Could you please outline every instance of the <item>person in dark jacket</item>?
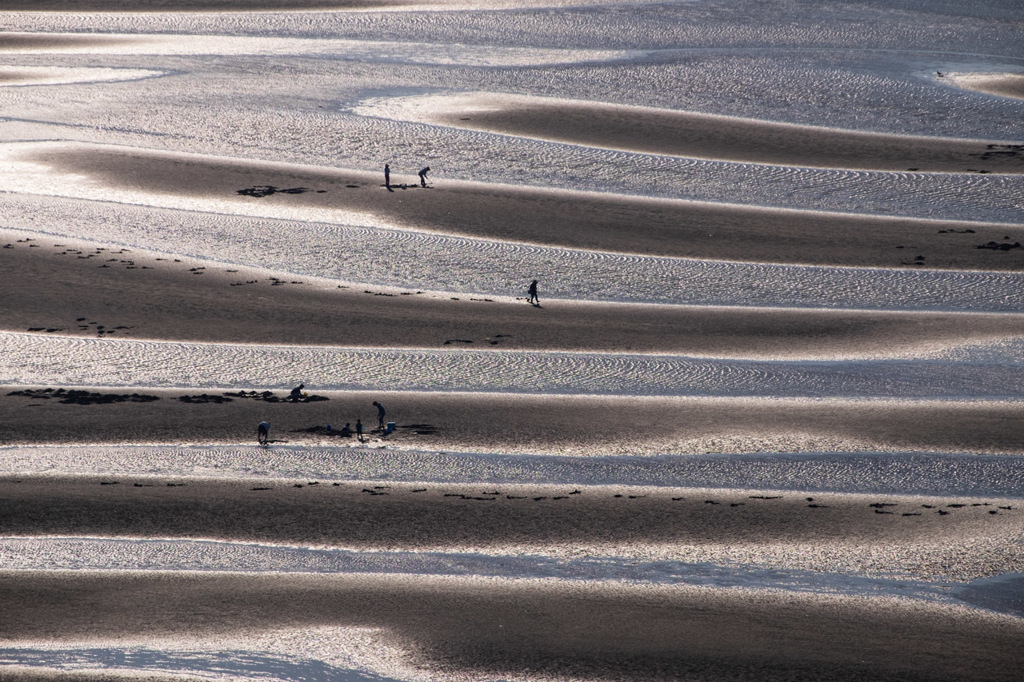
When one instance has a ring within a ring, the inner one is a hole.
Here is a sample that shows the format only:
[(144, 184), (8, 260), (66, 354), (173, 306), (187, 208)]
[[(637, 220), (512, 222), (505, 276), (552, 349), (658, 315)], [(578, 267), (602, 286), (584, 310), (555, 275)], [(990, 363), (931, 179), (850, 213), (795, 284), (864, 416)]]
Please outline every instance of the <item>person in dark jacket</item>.
[(527, 302), (539, 307), (539, 301), (537, 289), (538, 281), (533, 279), (528, 289), (529, 298)]

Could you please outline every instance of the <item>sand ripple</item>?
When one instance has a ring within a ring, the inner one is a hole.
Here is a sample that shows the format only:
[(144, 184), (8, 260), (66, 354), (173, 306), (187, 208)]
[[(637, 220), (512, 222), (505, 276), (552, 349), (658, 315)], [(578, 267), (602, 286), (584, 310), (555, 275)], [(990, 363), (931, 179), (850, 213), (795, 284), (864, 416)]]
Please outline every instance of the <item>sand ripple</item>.
[(644, 487), (648, 486), (926, 496), (1024, 498), (1024, 458), (1018, 455), (845, 452), (809, 453), (721, 454), (578, 456), (453, 452), (348, 447), (275, 445), (271, 450), (248, 446), (125, 446), (46, 446), (2, 448), (0, 472), (17, 475), (39, 472), (47, 475), (164, 476), (263, 479), (289, 485), (296, 480), (371, 480), (490, 485), (501, 484)]
[(906, 579), (898, 581), (792, 569), (784, 570), (753, 566), (720, 566), (709, 562), (689, 563), (678, 561), (641, 562), (619, 557), (588, 557), (569, 559), (536, 555), (519, 556), (428, 552), (383, 552), (296, 548), (228, 542), (179, 540), (135, 540), (64, 538), (0, 538), (0, 556), (11, 557), (5, 564), (7, 569), (122, 570), (178, 570), (201, 571), (350, 573), (366, 572), (425, 575), (480, 576), (507, 578), (554, 578), (566, 580), (642, 581), (657, 584), (734, 588), (776, 589), (796, 592), (831, 593), (837, 590), (863, 596), (897, 595), (916, 599), (948, 601), (950, 589), (931, 583)]
[(431, 43), (389, 42), (236, 36), (150, 35), (107, 33), (100, 39), (90, 35), (69, 33), (53, 37), (22, 33), (0, 33), (0, 53), (29, 54), (59, 53), (63, 54), (194, 55), (241, 55), (260, 56), (283, 55), (311, 55), (321, 58), (328, 56), (353, 61), (367, 61), (408, 64), (453, 65), (488, 67), (521, 67), (567, 63), (599, 62), (624, 58), (630, 54), (624, 51), (535, 49), (526, 47), (497, 48), (493, 46), (449, 45), (441, 52)]
[(1, 333), (0, 344), (8, 363), (0, 384), (52, 385), (252, 388), (288, 388), (301, 380), (322, 390), (415, 390), (516, 392), (544, 394), (664, 395), (813, 397), (998, 398), (1019, 396), (1024, 388), (1018, 367), (1022, 357), (1016, 347), (1007, 348), (1002, 362), (993, 363), (990, 349), (981, 362), (939, 360), (763, 361), (714, 360), (671, 356), (587, 353), (256, 346), (117, 340)]
[(217, 241), (217, 261), (258, 267), (335, 281), (492, 296), (523, 296), (524, 272), (542, 280), (544, 297), (558, 299), (713, 305), (737, 305), (828, 308), (1017, 312), (1024, 310), (1024, 274), (1006, 272), (950, 271), (799, 266), (630, 255), (465, 238), (417, 231), (179, 211), (121, 204), (5, 194), (1, 226), (26, 231), (209, 259), (208, 248), (194, 236), (202, 230)]

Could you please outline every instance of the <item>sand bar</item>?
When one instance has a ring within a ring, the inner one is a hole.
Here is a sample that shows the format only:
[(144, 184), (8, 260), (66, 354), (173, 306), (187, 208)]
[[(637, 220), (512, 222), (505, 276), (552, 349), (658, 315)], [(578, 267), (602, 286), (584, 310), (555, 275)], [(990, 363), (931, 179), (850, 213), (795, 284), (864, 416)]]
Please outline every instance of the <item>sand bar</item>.
[(297, 279), (286, 274), (234, 269), (202, 262), (40, 236), (27, 242), (20, 235), (0, 236), (0, 258), (7, 282), (21, 284), (0, 300), (0, 329), (69, 335), (168, 340), (385, 347), (569, 350), (705, 354), (721, 357), (832, 357), (913, 352), (949, 344), (979, 343), (1024, 335), (1024, 316), (1007, 314), (903, 313), (786, 309), (640, 305), (557, 301), (536, 309), (521, 300), (460, 296), (353, 285), (343, 288)]
[[(428, 98), (419, 117), (426, 122), (605, 148), (706, 159), (806, 167), (918, 172), (989, 173), (1024, 174), (1024, 141), (970, 140), (916, 137), (805, 126), (706, 114), (590, 102), (487, 94)], [(1005, 89), (1005, 79), (996, 81)]]
[(409, 663), (436, 674), (468, 670), (491, 676), (524, 673), (570, 679), (651, 679), (682, 678), (752, 680), (789, 676), (807, 680), (1009, 680), (1015, 675), (1022, 628), (1019, 620), (944, 606), (925, 606), (885, 600), (660, 587), (573, 583), (554, 585), (535, 582), (340, 575), (302, 576), (233, 574), (53, 572), (0, 572), (0, 597), (11, 612), (0, 625), (0, 637), (7, 641), (42, 640), (54, 642), (115, 637), (126, 643), (199, 631), (209, 635), (241, 633), (252, 628), (342, 626), (380, 628), (382, 641), (410, 652)]
[[(144, 194), (130, 199), (142, 203), (149, 194), (158, 206), (161, 196), (180, 201), (195, 197), (253, 207), (256, 216), (262, 208), (328, 210), (374, 216), (385, 223), (405, 228), (476, 237), (626, 253), (778, 263), (893, 267), (926, 265), (930, 268), (1009, 270), (1024, 268), (1024, 248), (1017, 248), (1020, 226), (814, 212), (561, 191), (460, 181), (434, 181), (424, 190), (413, 176), (392, 175), (393, 191), (385, 189), (383, 174), (218, 158), (113, 147), (56, 144), (30, 147), (17, 153), (19, 160), (46, 166), (60, 192), (75, 196), (83, 175), (99, 185), (87, 188), (89, 196), (117, 198), (124, 191)], [(978, 248), (990, 242), (1009, 245), (1008, 249)]]
[(0, 477), (0, 532), (5, 536), (208, 538), (245, 542), (340, 547), (370, 550), (471, 551), (499, 547), (535, 551), (571, 545), (582, 554), (600, 554), (603, 548), (664, 547), (669, 552), (702, 545), (807, 544), (824, 543), (863, 548), (914, 543), (963, 552), (963, 544), (981, 540), (1019, 554), (1011, 545), (1024, 513), (1017, 500), (916, 497), (785, 493), (616, 486), (518, 485), (483, 483), (475, 485), (379, 481), (328, 481), (247, 479), (217, 480), (162, 476), (32, 477)]
[(270, 421), (274, 443), (355, 445), (355, 439), (324, 432), (329, 423), (335, 430), (361, 416), (368, 429), (376, 426), (373, 400), (383, 401), (399, 430), (383, 442), (374, 437), (374, 445), (435, 450), (456, 449), (483, 452), (515, 452), (600, 454), (686, 452), (833, 451), (881, 450), (1010, 453), (1023, 451), (1019, 426), (1024, 414), (1024, 405), (1017, 402), (977, 402), (858, 400), (815, 401), (741, 398), (680, 398), (541, 396), (457, 393), (321, 392), (310, 386), (306, 391), (329, 400), (304, 403), (286, 402), (287, 391), (271, 391), (280, 401), (236, 397), (229, 402), (218, 401), (232, 391), (149, 389), (77, 389), (100, 395), (129, 396), (133, 393), (160, 398), (152, 401), (62, 402), (63, 396), (9, 395), (26, 387), (0, 387), (0, 433), (5, 444), (142, 443), (255, 443), (257, 423)]

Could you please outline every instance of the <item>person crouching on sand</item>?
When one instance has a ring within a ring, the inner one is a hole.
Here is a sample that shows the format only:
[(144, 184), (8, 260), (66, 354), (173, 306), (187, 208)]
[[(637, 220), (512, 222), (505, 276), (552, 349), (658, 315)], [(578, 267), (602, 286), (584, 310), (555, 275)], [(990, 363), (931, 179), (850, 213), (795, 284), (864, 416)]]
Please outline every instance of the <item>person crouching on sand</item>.
[(268, 441), (269, 435), (269, 430), (270, 426), (269, 422), (263, 421), (258, 426), (258, 443), (261, 445), (266, 445)]

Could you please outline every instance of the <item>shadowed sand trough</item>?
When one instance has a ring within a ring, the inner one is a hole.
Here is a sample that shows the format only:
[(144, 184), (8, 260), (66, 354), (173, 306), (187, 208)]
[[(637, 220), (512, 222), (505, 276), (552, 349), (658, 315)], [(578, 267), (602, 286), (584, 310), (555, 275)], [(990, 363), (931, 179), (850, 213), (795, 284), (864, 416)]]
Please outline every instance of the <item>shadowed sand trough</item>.
[(407, 664), (442, 674), (463, 671), (495, 676), (523, 671), (566, 679), (652, 679), (683, 678), (749, 680), (794, 676), (804, 680), (886, 680), (1011, 679), (1022, 633), (1020, 621), (943, 606), (925, 606), (882, 600), (644, 586), (606, 585), (347, 575), (295, 576), (237, 574), (112, 574), (0, 572), (0, 597), (12, 610), (0, 627), (0, 636), (49, 640), (53, 619), (59, 616), (64, 639), (117, 638), (121, 643), (200, 632), (212, 637), (257, 628), (311, 628), (339, 625), (380, 629), (385, 642), (410, 652)]
[(121, 36), (54, 35), (50, 34), (19, 33), (0, 32), (0, 53), (10, 52), (14, 53), (23, 52), (40, 51), (65, 48), (83, 48), (99, 46), (142, 44), (147, 39)]
[(0, 480), (0, 531), (5, 536), (216, 538), (226, 541), (339, 547), (368, 550), (544, 552), (570, 547), (574, 555), (621, 555), (633, 548), (666, 558), (686, 557), (699, 547), (783, 546), (805, 546), (833, 542), (836, 554), (890, 545), (902, 555), (913, 544), (932, 556), (915, 560), (901, 556), (902, 572), (909, 577), (920, 572), (960, 578), (978, 571), (977, 561), (941, 568), (938, 554), (955, 561), (974, 543), (984, 541), (989, 561), (998, 551), (1013, 563), (1015, 536), (1024, 511), (1015, 500), (894, 496), (782, 493), (657, 487), (412, 483), (338, 482), (271, 479), (204, 480), (178, 477), (5, 477)]

